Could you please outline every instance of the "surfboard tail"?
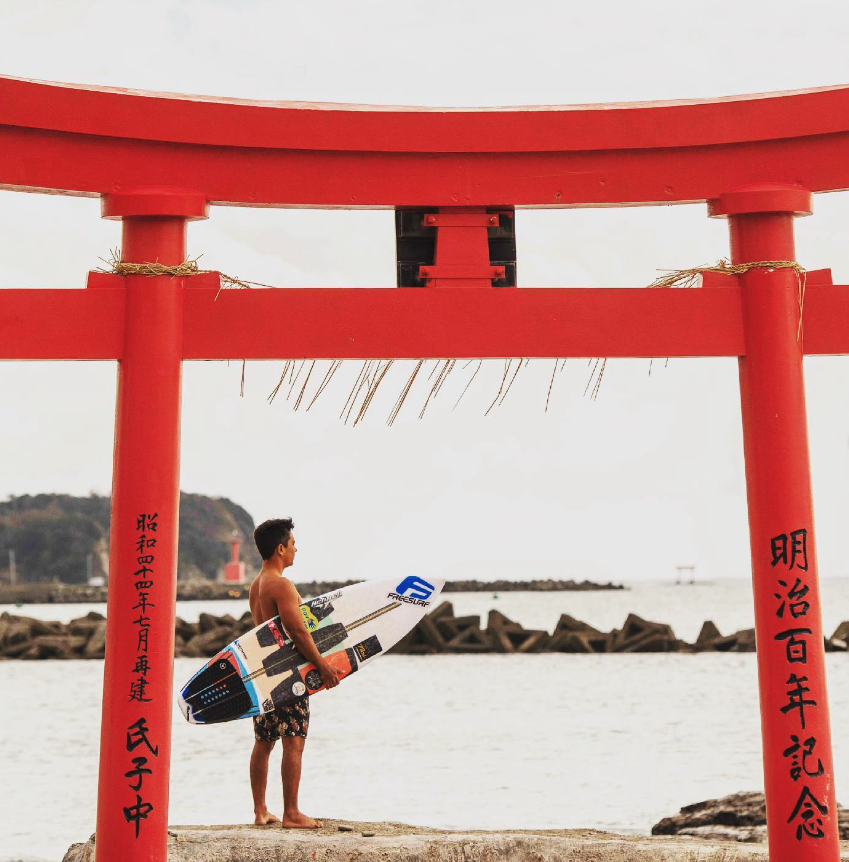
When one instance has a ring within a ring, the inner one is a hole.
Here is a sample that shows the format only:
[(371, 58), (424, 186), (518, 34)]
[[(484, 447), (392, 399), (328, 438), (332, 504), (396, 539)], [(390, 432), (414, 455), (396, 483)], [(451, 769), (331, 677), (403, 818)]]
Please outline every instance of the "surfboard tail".
[(204, 724), (223, 722), (251, 714), (255, 705), (251, 690), (242, 678), (242, 670), (237, 658), (229, 647), (213, 657), (186, 685), (178, 697), (178, 703), (182, 713), (189, 723)]

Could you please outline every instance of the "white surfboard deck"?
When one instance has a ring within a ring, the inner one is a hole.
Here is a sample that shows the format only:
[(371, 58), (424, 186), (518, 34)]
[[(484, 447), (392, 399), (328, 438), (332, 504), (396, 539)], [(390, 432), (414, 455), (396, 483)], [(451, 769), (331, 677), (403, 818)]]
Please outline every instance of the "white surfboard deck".
[[(204, 665), (184, 686), (178, 699), (181, 711), (190, 723), (205, 724), (255, 716), (294, 703), (323, 689), (323, 684), (317, 670), (296, 649), (276, 616), (235, 640)], [(390, 649), (431, 610), (444, 585), (444, 581), (410, 576), (401, 579), (365, 581), (314, 598), (300, 605), (305, 625), (323, 656), (336, 667), (341, 681)]]

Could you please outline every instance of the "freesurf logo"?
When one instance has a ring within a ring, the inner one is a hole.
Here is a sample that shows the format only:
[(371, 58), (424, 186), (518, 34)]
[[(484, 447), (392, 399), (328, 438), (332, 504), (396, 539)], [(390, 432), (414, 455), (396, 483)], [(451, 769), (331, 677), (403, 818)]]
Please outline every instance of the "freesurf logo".
[(409, 576), (402, 581), (396, 588), (396, 593), (401, 596), (408, 595), (414, 599), (424, 600), (429, 598), (433, 594), (435, 587), (424, 580), (414, 576)]

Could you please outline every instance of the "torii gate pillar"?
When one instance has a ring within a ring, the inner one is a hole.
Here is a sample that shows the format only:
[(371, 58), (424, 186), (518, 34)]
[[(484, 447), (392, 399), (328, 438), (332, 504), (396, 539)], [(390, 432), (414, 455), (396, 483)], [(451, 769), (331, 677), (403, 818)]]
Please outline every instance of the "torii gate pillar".
[[(166, 862), (177, 562), (183, 283), (180, 278), (135, 276), (125, 277), (124, 348), (119, 364), (111, 512), (109, 578), (95, 858), (100, 862)], [(178, 190), (146, 189), (107, 195), (103, 199), (103, 216), (122, 219), (122, 260), (181, 264), (186, 258), (186, 221), (206, 216), (207, 202), (202, 195)]]
[[(793, 269), (755, 268), (739, 276), (746, 352), (739, 360), (739, 366), (754, 597), (768, 833), (771, 862), (797, 862), (802, 859), (837, 862), (839, 849), (820, 604), (815, 547), (802, 359), (802, 316), (804, 283)], [(710, 215), (729, 217), (732, 263), (763, 261), (795, 261), (793, 217), (811, 213), (811, 193), (798, 187), (773, 185), (744, 188), (729, 193), (710, 203)]]

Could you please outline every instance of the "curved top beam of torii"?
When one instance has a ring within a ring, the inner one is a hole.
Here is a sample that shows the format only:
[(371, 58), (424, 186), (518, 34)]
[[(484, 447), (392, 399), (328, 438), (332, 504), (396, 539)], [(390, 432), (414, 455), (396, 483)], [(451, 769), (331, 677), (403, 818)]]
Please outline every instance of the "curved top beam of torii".
[(662, 204), (710, 200), (736, 187), (763, 182), (792, 183), (815, 192), (849, 189), (849, 86), (704, 100), (594, 105), (456, 109), (254, 101), (178, 95), (0, 78), (0, 188), (95, 196), (133, 186), (179, 186), (201, 192), (213, 203), (264, 206), (361, 207), (507, 205), (536, 207)]

